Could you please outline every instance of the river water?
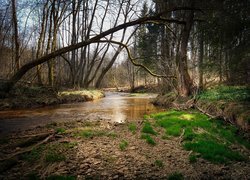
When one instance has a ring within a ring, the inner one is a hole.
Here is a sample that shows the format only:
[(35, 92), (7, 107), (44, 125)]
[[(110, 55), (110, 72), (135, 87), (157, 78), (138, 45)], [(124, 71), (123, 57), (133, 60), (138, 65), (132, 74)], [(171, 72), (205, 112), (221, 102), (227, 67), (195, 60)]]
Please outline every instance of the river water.
[(160, 107), (156, 107), (150, 103), (150, 99), (155, 97), (157, 95), (148, 95), (133, 96), (127, 93), (115, 93), (107, 92), (104, 98), (97, 100), (89, 102), (66, 104), (41, 108), (17, 110), (0, 111), (0, 134), (6, 134), (10, 132), (29, 129), (39, 126), (42, 126), (54, 122), (66, 122), (78, 120), (103, 120), (120, 123), (133, 120), (142, 119), (144, 115), (160, 111)]

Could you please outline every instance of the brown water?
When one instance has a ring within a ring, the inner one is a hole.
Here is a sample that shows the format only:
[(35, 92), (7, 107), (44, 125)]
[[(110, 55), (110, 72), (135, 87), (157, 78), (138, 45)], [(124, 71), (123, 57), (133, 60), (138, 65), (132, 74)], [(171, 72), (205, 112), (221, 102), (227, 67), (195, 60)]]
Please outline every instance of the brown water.
[(0, 134), (5, 134), (13, 131), (24, 130), (47, 124), (53, 122), (60, 122), (80, 120), (103, 120), (121, 123), (128, 121), (132, 121), (138, 119), (142, 119), (145, 114), (153, 113), (161, 110), (150, 103), (150, 98), (157, 96), (155, 95), (131, 96), (130, 94), (122, 93), (106, 93), (106, 97), (101, 99), (90, 102), (67, 104), (55, 106), (34, 109), (14, 110), (4, 111), (0, 111)]

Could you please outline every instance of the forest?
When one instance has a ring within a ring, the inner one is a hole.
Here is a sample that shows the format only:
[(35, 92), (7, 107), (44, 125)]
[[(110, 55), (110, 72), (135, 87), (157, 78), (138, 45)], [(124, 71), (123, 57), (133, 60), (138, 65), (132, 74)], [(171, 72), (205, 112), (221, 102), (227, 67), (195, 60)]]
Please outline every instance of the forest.
[(249, 179), (250, 166), (250, 0), (82, 0), (0, 0), (0, 158), (0, 179), (94, 179)]

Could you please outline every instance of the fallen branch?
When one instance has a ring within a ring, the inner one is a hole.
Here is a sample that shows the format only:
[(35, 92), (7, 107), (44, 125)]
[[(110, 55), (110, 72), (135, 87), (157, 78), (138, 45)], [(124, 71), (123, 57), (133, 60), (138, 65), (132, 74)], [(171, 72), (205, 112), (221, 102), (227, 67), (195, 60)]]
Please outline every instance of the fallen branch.
[(179, 137), (178, 140), (179, 138), (179, 143), (181, 146), (181, 143), (183, 139), (183, 137), (185, 133), (185, 128), (184, 130), (183, 128), (182, 133)]
[(41, 145), (47, 142), (52, 138), (56, 135), (55, 134), (51, 134), (42, 141), (38, 143), (31, 147), (27, 148), (26, 149), (12, 154), (2, 159), (0, 159), (0, 162), (3, 161), (10, 159), (21, 154), (22, 154), (32, 151), (32, 150), (40, 145)]

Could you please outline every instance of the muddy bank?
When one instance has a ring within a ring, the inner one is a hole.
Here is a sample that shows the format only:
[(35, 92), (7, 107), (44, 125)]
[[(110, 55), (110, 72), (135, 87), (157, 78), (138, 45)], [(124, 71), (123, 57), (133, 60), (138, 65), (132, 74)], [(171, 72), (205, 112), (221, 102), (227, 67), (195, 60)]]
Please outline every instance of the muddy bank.
[[(248, 161), (236, 162), (231, 162), (227, 164), (214, 164), (199, 157), (195, 163), (191, 163), (189, 159), (190, 151), (184, 150), (181, 144), (181, 136), (177, 137), (161, 138), (166, 133), (159, 127), (153, 127), (159, 135), (153, 137), (156, 144), (154, 145), (147, 143), (141, 136), (144, 122), (141, 120), (134, 121), (132, 125), (127, 123), (123, 124), (112, 123), (101, 121), (86, 122), (85, 120), (80, 120), (73, 123), (49, 124), (45, 127), (39, 127), (35, 129), (8, 136), (0, 144), (1, 149), (0, 156), (0, 179), (17, 179), (24, 178), (43, 179), (55, 177), (77, 179), (166, 179), (172, 177), (179, 179), (181, 178), (190, 179), (248, 179), (249, 175), (250, 165)], [(249, 152), (239, 147), (242, 152), (249, 156)]]
[(20, 87), (22, 88), (17, 88), (13, 91), (6, 97), (0, 100), (0, 110), (12, 109), (33, 108), (54, 105), (66, 103), (90, 101), (96, 99), (104, 97), (104, 93), (102, 91), (98, 90), (74, 90), (56, 91), (50, 88), (38, 87), (32, 87), (26, 88)]

